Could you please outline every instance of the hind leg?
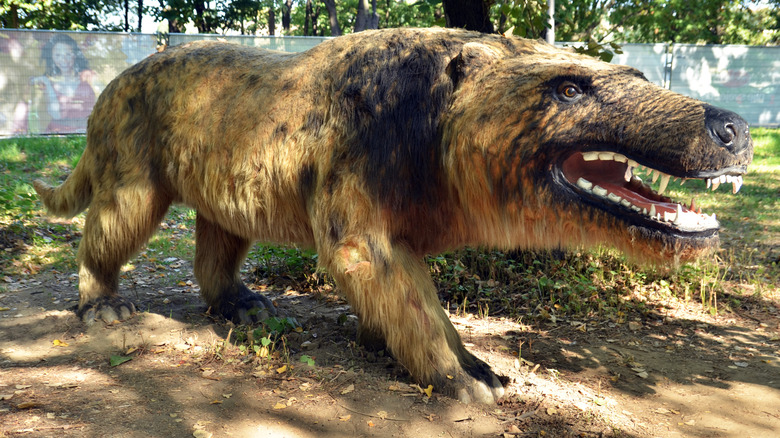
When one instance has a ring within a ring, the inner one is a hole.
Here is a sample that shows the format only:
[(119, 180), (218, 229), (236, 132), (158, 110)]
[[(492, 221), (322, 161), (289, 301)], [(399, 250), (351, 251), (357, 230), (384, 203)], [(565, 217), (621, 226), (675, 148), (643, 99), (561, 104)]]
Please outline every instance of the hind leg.
[(146, 188), (136, 185), (131, 188), (122, 188), (107, 196), (96, 196), (87, 214), (83, 235), (78, 251), (79, 273), (79, 301), (78, 314), (88, 326), (98, 319), (111, 322), (128, 318), (135, 310), (133, 303), (118, 294), (118, 282), (120, 270), (127, 260), (143, 246), (155, 230), (170, 204), (170, 199), (152, 188)]
[(237, 323), (254, 323), (276, 314), (273, 304), (267, 297), (249, 290), (241, 280), (239, 270), (253, 241), (233, 235), (214, 223), (208, 220), (198, 213), (196, 220), (196, 250), (194, 271), (201, 289), (201, 296), (212, 309), (224, 317)]

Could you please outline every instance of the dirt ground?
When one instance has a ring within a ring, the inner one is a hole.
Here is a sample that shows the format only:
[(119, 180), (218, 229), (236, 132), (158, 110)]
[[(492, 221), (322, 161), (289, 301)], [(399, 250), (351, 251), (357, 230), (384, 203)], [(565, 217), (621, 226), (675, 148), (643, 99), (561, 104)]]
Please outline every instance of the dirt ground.
[[(122, 289), (137, 302), (140, 313), (121, 324), (85, 326), (72, 312), (77, 296), (75, 274), (48, 271), (21, 279), (4, 277), (6, 293), (0, 293), (0, 436), (137, 437), (302, 437), (342, 436), (668, 437), (777, 437), (780, 430), (780, 311), (770, 301), (748, 300), (734, 313), (712, 317), (695, 304), (652, 303), (655, 310), (648, 316), (627, 315), (627, 323), (561, 320), (521, 322), (495, 318), (452, 317), (468, 348), (506, 378), (507, 396), (496, 406), (468, 406), (411, 384), (408, 374), (391, 357), (366, 351), (354, 343), (356, 324), (347, 304), (333, 294), (301, 294), (287, 286), (254, 284), (276, 302), (280, 314), (295, 317), (304, 330), (285, 335), (283, 359), (258, 361), (224, 340), (235, 327), (207, 316), (194, 284), (168, 285), (153, 275), (122, 278)], [(128, 361), (112, 367), (111, 356), (131, 357)], [(314, 366), (300, 361), (301, 354), (313, 358)], [(192, 269), (186, 261), (178, 262), (184, 272)]]

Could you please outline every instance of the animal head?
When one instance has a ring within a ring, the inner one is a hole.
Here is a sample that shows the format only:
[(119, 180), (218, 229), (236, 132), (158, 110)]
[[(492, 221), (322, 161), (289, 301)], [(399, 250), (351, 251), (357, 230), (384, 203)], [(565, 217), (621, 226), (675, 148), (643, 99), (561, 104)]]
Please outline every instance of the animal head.
[[(672, 92), (652, 84), (635, 68), (610, 64), (534, 41), (496, 37), (466, 44), (447, 69), (455, 84), (450, 109), (442, 118), (444, 158), (460, 202), (472, 222), (473, 240), (509, 247), (573, 247), (607, 243), (639, 259), (658, 262), (691, 260), (711, 250), (718, 244), (718, 222), (713, 212), (701, 211), (692, 200), (672, 200), (664, 194), (670, 179), (707, 179), (709, 188), (731, 182), (735, 194), (754, 152), (747, 123), (736, 114)], [(656, 190), (649, 184), (661, 180)]]

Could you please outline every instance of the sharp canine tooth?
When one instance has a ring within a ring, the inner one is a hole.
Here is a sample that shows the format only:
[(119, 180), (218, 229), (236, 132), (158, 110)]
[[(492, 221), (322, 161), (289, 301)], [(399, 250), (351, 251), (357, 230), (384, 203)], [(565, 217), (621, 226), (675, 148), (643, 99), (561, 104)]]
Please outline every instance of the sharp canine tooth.
[(679, 204), (676, 205), (677, 210), (676, 212), (676, 216), (673, 222), (676, 226), (682, 224), (683, 220), (683, 215), (682, 206)]
[(579, 187), (585, 190), (590, 191), (593, 185), (592, 183), (580, 177), (575, 184)]
[(663, 194), (667, 187), (670, 177), (670, 176), (665, 174), (661, 177), (661, 181), (660, 186), (658, 192), (659, 195)]
[(660, 172), (652, 170), (651, 169), (651, 174), (652, 178), (651, 179), (652, 183), (655, 183), (660, 175)]
[(706, 186), (707, 189), (711, 189), (710, 188), (712, 184), (712, 180), (709, 178), (707, 178), (706, 181), (707, 185)]
[(633, 170), (631, 166), (627, 166), (626, 171), (624, 175), (624, 179), (626, 182), (630, 182), (633, 175)]
[(592, 188), (593, 193), (599, 196), (604, 197), (607, 195), (608, 191), (605, 189), (597, 185)]
[(583, 152), (583, 157), (584, 161), (594, 161), (599, 159), (599, 153), (597, 152), (585, 152), (584, 154)]
[(739, 177), (736, 177), (732, 180), (733, 192), (735, 194), (739, 191), (743, 183), (743, 180), (741, 176), (737, 176)]
[(718, 190), (717, 189), (720, 184), (720, 179), (718, 178), (712, 180), (712, 191)]
[(651, 204), (651, 208), (650, 209), (649, 214), (651, 217), (655, 217), (657, 213), (656, 212), (655, 205), (653, 204)]

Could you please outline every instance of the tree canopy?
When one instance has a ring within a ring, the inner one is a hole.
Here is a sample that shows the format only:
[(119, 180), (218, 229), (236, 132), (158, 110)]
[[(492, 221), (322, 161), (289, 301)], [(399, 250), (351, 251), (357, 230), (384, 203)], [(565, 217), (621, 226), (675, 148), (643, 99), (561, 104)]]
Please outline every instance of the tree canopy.
[[(272, 35), (336, 35), (372, 28), (408, 26), (426, 27), (435, 25), (467, 28), (487, 32), (510, 32), (521, 36), (540, 38), (547, 32), (547, 2), (543, 0), (155, 0), (5, 0), (0, 5), (0, 26), (6, 28), (129, 31), (139, 31), (142, 16), (168, 21), (168, 32), (184, 32), (188, 27), (202, 33)], [(558, 41), (720, 43), (757, 44), (775, 44), (780, 42), (780, 0), (558, 0), (555, 5), (555, 34)]]

